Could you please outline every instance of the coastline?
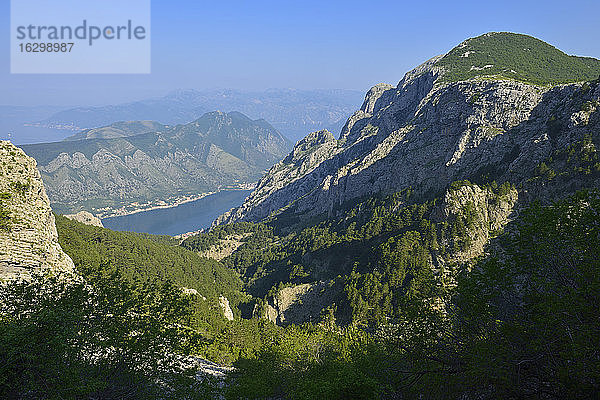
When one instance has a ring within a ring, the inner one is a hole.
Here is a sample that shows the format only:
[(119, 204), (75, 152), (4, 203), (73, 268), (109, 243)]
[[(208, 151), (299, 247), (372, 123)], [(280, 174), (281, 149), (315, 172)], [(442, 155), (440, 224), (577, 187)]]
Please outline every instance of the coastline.
[(161, 206), (149, 211), (133, 213), (133, 214), (103, 219), (102, 223), (106, 228), (116, 231), (124, 231), (174, 236), (182, 235), (186, 236), (193, 232), (210, 227), (215, 218), (234, 207), (240, 206), (251, 192), (250, 190), (222, 190), (211, 195), (207, 195), (196, 201), (187, 201), (175, 207), (169, 207)]
[[(153, 204), (152, 203), (140, 204), (134, 202), (129, 205), (125, 205), (118, 208), (106, 207), (92, 210), (93, 214), (102, 220), (109, 218), (121, 217), (154, 210), (174, 208), (184, 204), (200, 200), (206, 197), (225, 191), (239, 191), (252, 190), (256, 186), (256, 182), (251, 184), (240, 185), (233, 187), (218, 188), (218, 190), (196, 194), (175, 197), (165, 200), (161, 200)], [(132, 207), (133, 205), (134, 209), (127, 209), (127, 207)]]

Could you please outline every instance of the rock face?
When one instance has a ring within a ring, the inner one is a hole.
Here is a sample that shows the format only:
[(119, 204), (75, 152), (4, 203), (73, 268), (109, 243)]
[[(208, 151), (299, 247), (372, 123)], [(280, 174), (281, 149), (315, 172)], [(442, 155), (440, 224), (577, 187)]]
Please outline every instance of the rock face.
[(504, 193), (499, 194), (488, 188), (482, 188), (477, 185), (466, 183), (461, 183), (449, 189), (445, 194), (442, 202), (432, 220), (436, 222), (450, 221), (459, 216), (466, 216), (471, 222), (466, 233), (470, 243), (465, 249), (451, 252), (449, 258), (445, 260), (437, 259), (435, 264), (442, 265), (454, 262), (465, 262), (481, 255), (484, 251), (484, 247), (492, 236), (497, 235), (507, 224), (511, 220), (516, 218), (516, 205), (519, 197), (516, 189), (508, 186)]
[(54, 218), (35, 160), (29, 157), (20, 149), (6, 141), (0, 141), (0, 213), (1, 217), (0, 240), (0, 280), (27, 277), (33, 270), (48, 269), (59, 272), (74, 273), (74, 266), (72, 261), (62, 250), (59, 244)]
[(219, 299), (219, 303), (223, 311), (224, 317), (228, 320), (233, 322), (234, 318), (233, 312), (230, 306), (229, 301), (226, 297), (220, 295)]
[[(299, 214), (331, 216), (342, 204), (377, 193), (389, 194), (411, 187), (424, 196), (440, 194), (453, 182), (462, 179), (510, 181), (519, 186), (531, 178), (536, 167), (559, 149), (563, 149), (587, 135), (597, 135), (600, 124), (596, 105), (600, 97), (600, 87), (597, 83), (548, 84), (544, 86), (502, 76), (469, 76), (469, 80), (452, 80), (457, 72), (450, 69), (447, 56), (440, 56), (430, 60), (406, 74), (397, 86), (379, 84), (369, 91), (361, 108), (348, 121), (337, 140), (328, 132), (312, 133), (297, 144), (292, 153), (268, 171), (242, 206), (221, 217), (216, 223), (260, 220), (286, 210)], [(471, 42), (467, 41), (456, 48), (466, 52)], [(545, 66), (542, 59), (531, 62)], [(596, 69), (598, 60), (591, 59)], [(483, 36), (484, 41), (495, 36)], [(455, 55), (456, 49), (448, 54)]]
[(91, 213), (86, 211), (81, 211), (77, 213), (65, 215), (65, 217), (88, 225), (100, 227), (104, 227), (100, 219)]
[(252, 120), (238, 112), (211, 112), (189, 124), (166, 127), (160, 131), (110, 139), (90, 139), (22, 146), (26, 153), (37, 160), (50, 199), (55, 210), (62, 213), (70, 213), (86, 209), (97, 213), (100, 208), (161, 201), (169, 198), (216, 191), (226, 187), (241, 187), (256, 182), (266, 169), (282, 158), (291, 149), (291, 143), (264, 120)]
[(327, 283), (323, 282), (315, 282), (282, 288), (273, 296), (267, 298), (262, 317), (278, 325), (316, 321), (320, 319), (321, 310), (331, 304), (336, 295), (336, 289)]

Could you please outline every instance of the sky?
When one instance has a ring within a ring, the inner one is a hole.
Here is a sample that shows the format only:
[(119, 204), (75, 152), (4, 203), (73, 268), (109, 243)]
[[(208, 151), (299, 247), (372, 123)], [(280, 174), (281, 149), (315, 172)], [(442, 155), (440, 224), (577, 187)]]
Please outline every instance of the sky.
[(535, 36), (570, 54), (600, 58), (600, 0), (547, 1), (511, 0), (498, 2), (476, 1), (320, 1), (306, 0), (252, 1), (152, 0), (151, 17), (151, 74), (10, 74), (10, 0), (0, 0), (0, 89), (0, 105), (47, 105), (70, 106), (114, 104), (163, 95), (175, 89), (208, 89), (227, 88), (247, 90), (262, 90), (271, 88), (322, 89), (351, 89), (363, 91), (380, 82), (396, 84), (406, 72), (435, 55), (443, 54), (467, 38), (493, 31), (512, 31)]

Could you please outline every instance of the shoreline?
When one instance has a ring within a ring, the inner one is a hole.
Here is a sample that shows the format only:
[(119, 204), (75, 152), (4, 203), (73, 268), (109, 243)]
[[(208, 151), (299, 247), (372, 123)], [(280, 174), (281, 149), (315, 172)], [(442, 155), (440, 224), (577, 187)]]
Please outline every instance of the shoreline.
[[(194, 195), (190, 198), (185, 197), (185, 198), (175, 200), (174, 203), (166, 204), (162, 204), (151, 206), (145, 208), (141, 208), (130, 211), (121, 211), (117, 210), (112, 213), (103, 214), (101, 213), (96, 214), (98, 218), (102, 220), (106, 219), (132, 215), (143, 212), (156, 210), (160, 209), (164, 209), (173, 208), (178, 206), (184, 204), (202, 199), (209, 196), (217, 193), (221, 191), (212, 192), (202, 193), (198, 195)], [(233, 190), (243, 190), (241, 189), (230, 189)]]
[[(143, 212), (177, 207), (184, 204), (200, 200), (206, 197), (225, 191), (240, 191), (251, 190), (255, 187), (249, 185), (246, 187), (242, 187), (226, 188), (215, 191), (207, 192), (194, 195), (188, 195), (179, 197), (166, 204), (147, 205), (130, 211), (123, 209), (128, 206), (123, 206), (116, 210), (109, 207), (97, 210), (93, 210), (92, 213), (101, 220), (126, 216), (128, 216)], [(160, 202), (166, 202), (164, 199)]]

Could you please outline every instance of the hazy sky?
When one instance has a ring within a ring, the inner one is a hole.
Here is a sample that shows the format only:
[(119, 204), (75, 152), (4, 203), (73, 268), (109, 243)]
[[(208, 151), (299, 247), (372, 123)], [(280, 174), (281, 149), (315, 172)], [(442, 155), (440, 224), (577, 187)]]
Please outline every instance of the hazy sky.
[(435, 55), (444, 53), (465, 39), (490, 31), (511, 31), (530, 34), (548, 42), (570, 54), (600, 57), (600, 0), (546, 1), (513, 0), (496, 2), (478, 1), (311, 1), (259, 1), (152, 0), (152, 73), (148, 75), (10, 75), (9, 56), (10, 0), (0, 0), (1, 55), (0, 78), (0, 105), (83, 105), (115, 103), (160, 95), (177, 88), (228, 88), (251, 89), (282, 88), (338, 88), (364, 90), (379, 82), (397, 83), (406, 71)]

